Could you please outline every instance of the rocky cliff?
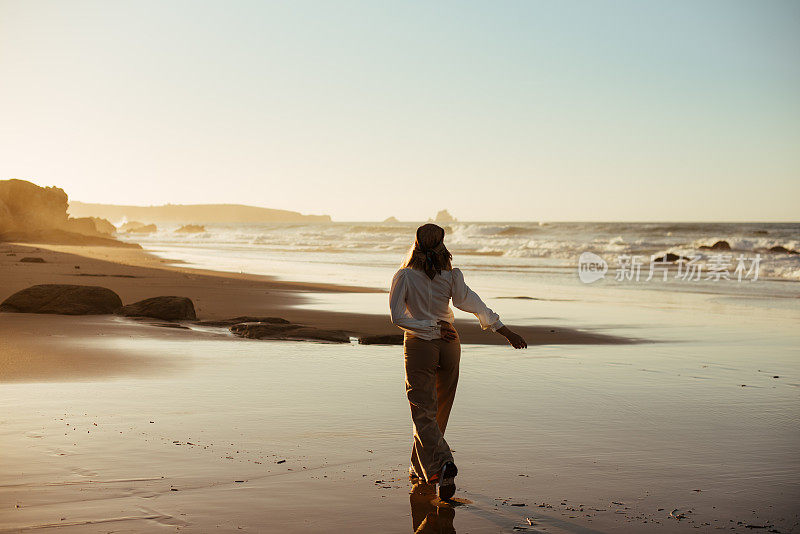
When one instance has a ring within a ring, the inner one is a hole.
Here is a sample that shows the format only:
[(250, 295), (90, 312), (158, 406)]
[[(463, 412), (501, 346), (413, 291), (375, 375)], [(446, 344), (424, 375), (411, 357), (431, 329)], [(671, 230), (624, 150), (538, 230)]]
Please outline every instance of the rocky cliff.
[(123, 243), (112, 238), (115, 228), (109, 221), (94, 217), (71, 218), (68, 214), (68, 196), (62, 189), (55, 187), (42, 187), (24, 180), (0, 180), (0, 241), (52, 243), (63, 244), (121, 246), (138, 246), (138, 245)]

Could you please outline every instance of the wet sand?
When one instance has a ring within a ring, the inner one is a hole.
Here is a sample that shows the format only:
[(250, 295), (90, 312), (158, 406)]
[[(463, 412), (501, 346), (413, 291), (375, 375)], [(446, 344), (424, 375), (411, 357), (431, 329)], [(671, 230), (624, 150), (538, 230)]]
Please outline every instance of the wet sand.
[[(5, 384), (0, 390), (4, 410), (0, 467), (0, 531), (54, 527), (66, 532), (236, 531), (267, 532), (408, 532), (422, 513), (431, 532), (499, 532), (685, 532), (716, 529), (750, 532), (746, 525), (764, 525), (783, 533), (796, 528), (799, 462), (796, 455), (798, 371), (790, 350), (779, 351), (768, 369), (751, 369), (735, 342), (717, 349), (705, 342), (677, 345), (620, 346), (542, 347), (528, 354), (479, 345), (465, 349), (458, 397), (448, 435), (461, 469), (459, 497), (472, 502), (452, 510), (420, 497), (410, 497), (406, 474), (410, 435), (399, 348), (248, 340), (230, 337), (223, 329), (190, 332), (97, 317), (93, 332), (42, 341), (37, 331), (68, 332), (84, 317), (2, 315), (3, 326), (21, 333), (31, 347), (41, 343), (115, 361), (112, 375)], [(714, 350), (727, 355), (724, 363), (708, 364)]]
[[(630, 532), (797, 532), (800, 495), (799, 423), (800, 367), (797, 356), (796, 313), (752, 315), (747, 328), (709, 318), (702, 309), (678, 315), (674, 309), (641, 311), (603, 306), (605, 316), (636, 327), (644, 339), (660, 339), (658, 344), (546, 344), (521, 352), (494, 345), (465, 345), (458, 396), (447, 434), (460, 469), (458, 496), (469, 503), (454, 508), (410, 492), (406, 471), (411, 437), (399, 347), (246, 340), (232, 336), (223, 328), (171, 329), (119, 318), (0, 314), (3, 424), (0, 428), (0, 532), (57, 529), (63, 532), (414, 532)], [(74, 277), (74, 257), (40, 251), (49, 264), (2, 265), (3, 293), (35, 283), (97, 279), (129, 301), (159, 294), (182, 294), (194, 298), (202, 319), (251, 314), (313, 318), (333, 322), (353, 318), (301, 307), (311, 296), (345, 289), (303, 285), (304, 294), (270, 279), (111, 263), (107, 258), (79, 259), (82, 273), (142, 276), (148, 278)], [(734, 308), (724, 302), (713, 302), (714, 314), (729, 318)], [(212, 298), (218, 294), (235, 295), (231, 300)], [(624, 332), (607, 325), (602, 333)]]
[[(0, 302), (12, 294), (31, 285), (47, 283), (93, 285), (106, 287), (118, 293), (125, 304), (160, 295), (186, 296), (193, 300), (199, 320), (212, 320), (243, 316), (280, 316), (292, 322), (328, 329), (344, 330), (353, 336), (395, 334), (401, 332), (390, 323), (386, 313), (361, 313), (332, 311), (328, 309), (310, 309), (302, 306), (312, 301), (314, 295), (371, 293), (388, 300), (383, 289), (375, 288), (281, 281), (265, 276), (207, 271), (167, 265), (163, 260), (139, 249), (120, 248), (6, 244), (0, 246)], [(51, 352), (46, 355), (14, 339), (15, 332), (4, 329), (0, 343), (0, 380), (36, 379), (85, 372), (87, 376), (97, 376), (124, 364), (89, 357), (81, 364), (82, 353), (68, 354), (55, 342)], [(546, 325), (522, 324), (513, 326), (532, 344), (619, 344), (646, 341), (596, 331)], [(475, 319), (455, 321), (463, 343), (505, 345), (506, 341), (502, 336), (481, 331)], [(71, 332), (59, 332), (60, 336), (79, 332), (101, 334), (98, 323), (90, 317), (73, 323)], [(24, 257), (42, 258), (46, 263), (19, 262)]]

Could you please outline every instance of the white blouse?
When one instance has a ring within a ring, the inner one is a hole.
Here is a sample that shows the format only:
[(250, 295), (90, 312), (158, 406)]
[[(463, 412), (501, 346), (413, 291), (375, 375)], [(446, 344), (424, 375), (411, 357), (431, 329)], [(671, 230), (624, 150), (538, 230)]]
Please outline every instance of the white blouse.
[(464, 311), (473, 313), (478, 319), (482, 329), (496, 331), (503, 326), (497, 313), (491, 310), (465, 283), (462, 272), (457, 268), (447, 271), (443, 270), (431, 280), (423, 271), (410, 268), (401, 268), (393, 277), (389, 298), (392, 323), (414, 337), (429, 340), (441, 338), (440, 326), (436, 323), (441, 320), (452, 323), (455, 317), (449, 303), (451, 297), (454, 306)]

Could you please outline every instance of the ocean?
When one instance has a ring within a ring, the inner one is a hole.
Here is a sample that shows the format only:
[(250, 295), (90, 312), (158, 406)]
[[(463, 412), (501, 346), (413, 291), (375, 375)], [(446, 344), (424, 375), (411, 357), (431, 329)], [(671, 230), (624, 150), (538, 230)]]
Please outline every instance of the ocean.
[[(773, 246), (800, 252), (800, 223), (544, 223), (460, 222), (446, 225), (446, 244), (454, 257), (452, 262), (466, 273), (468, 281), (475, 280), (498, 296), (524, 296), (536, 298), (543, 290), (563, 296), (601, 289), (646, 290), (782, 298), (800, 296), (800, 253), (770, 252)], [(151, 235), (128, 235), (121, 238), (136, 242), (154, 254), (200, 268), (276, 276), (280, 279), (388, 288), (391, 277), (408, 252), (418, 223), (341, 222), (322, 224), (205, 224), (205, 232), (193, 234), (175, 233), (177, 226), (163, 226)], [(578, 271), (579, 257), (586, 252), (594, 253), (608, 264), (605, 276), (591, 283), (582, 283)], [(669, 253), (688, 258), (696, 257), (701, 268), (688, 277), (683, 265), (672, 265), (666, 275), (658, 264), (650, 273), (650, 260)], [(731, 250), (703, 250), (719, 241), (727, 241)]]
[[(552, 343), (514, 350), (506, 345), (463, 344), (457, 400), (446, 433), (459, 467), (459, 496), (472, 503), (451, 509), (447, 524), (451, 530), (485, 533), (525, 531), (534, 518), (539, 532), (645, 532), (642, 525), (662, 533), (761, 528), (788, 533), (797, 529), (800, 473), (800, 358), (797, 326), (800, 322), (800, 263), (796, 254), (768, 252), (774, 246), (797, 250), (799, 224), (458, 223), (449, 225), (446, 241), (469, 284), (508, 324), (570, 329), (633, 338), (637, 343), (604, 345)], [(348, 531), (361, 527), (390, 532), (416, 531), (420, 509), (408, 495), (407, 462), (412, 440), (400, 347), (240, 339), (223, 328), (162, 328), (118, 318), (5, 314), (6, 331), (104, 361), (130, 358), (138, 373), (110, 379), (9, 384), (0, 389), (0, 402), (18, 407), (2, 435), (5, 452), (0, 470), (21, 478), (22, 466), (38, 466), (25, 479), (6, 483), (5, 500), (19, 502), (9, 527), (69, 523), (84, 532), (92, 523), (99, 529), (122, 519), (191, 530)], [(191, 267), (277, 276), (282, 279), (386, 288), (409, 247), (417, 224), (334, 223), (324, 224), (206, 225), (205, 232), (186, 235), (164, 225), (156, 234), (124, 236), (169, 262)], [(385, 292), (311, 292), (300, 294), (300, 307), (383, 314), (390, 329)], [(648, 277), (650, 257), (669, 253), (696, 258), (703, 270), (687, 278), (685, 264)], [(585, 252), (607, 262), (606, 271), (579, 271)], [(480, 329), (475, 318), (456, 309), (460, 330)], [(150, 295), (175, 294), (182, 289), (155, 284)], [(619, 259), (641, 258), (639, 278)], [(723, 239), (732, 250), (702, 250)], [(280, 315), (264, 302), (263, 315)], [(740, 255), (748, 269), (736, 272)], [(758, 277), (749, 269), (758, 257)], [(148, 376), (148, 365), (164, 365)], [(718, 259), (730, 256), (726, 269)]]
[[(762, 528), (788, 533), (797, 527), (800, 471), (800, 358), (797, 326), (800, 322), (800, 263), (796, 254), (768, 252), (774, 245), (797, 251), (798, 224), (457, 223), (449, 226), (446, 241), (469, 284), (510, 326), (562, 327), (633, 338), (639, 342), (619, 345), (532, 344), (525, 350), (490, 344), (463, 345), (458, 394), (447, 435), (459, 467), (459, 495), (472, 503), (451, 510), (448, 524), (453, 530), (486, 533), (525, 531), (534, 517), (539, 532), (645, 532), (643, 525), (664, 533)], [(42, 465), (31, 483), (6, 485), (23, 503), (54, 499), (74, 507), (75, 498), (53, 482), (75, 472), (81, 493), (99, 517), (159, 517), (168, 526), (300, 531), (353, 531), (353, 525), (369, 525), (386, 532), (407, 532), (419, 513), (406, 480), (411, 434), (401, 347), (238, 339), (223, 329), (165, 329), (109, 317), (101, 335), (54, 335), (53, 320), (66, 332), (78, 332), (83, 318), (11, 315), (12, 328), (99, 357), (130, 357), (144, 370), (150, 361), (169, 365), (159, 376), (123, 376), (110, 381), (10, 385), (0, 390), (0, 402), (20, 407), (3, 436), (9, 473), (17, 466)], [(207, 225), (204, 233), (185, 235), (166, 225), (153, 235), (126, 237), (163, 258), (192, 267), (272, 275), (282, 279), (386, 287), (409, 247), (416, 224), (335, 223), (331, 224)], [(390, 329), (386, 292), (303, 292), (300, 307), (383, 314)], [(678, 276), (678, 265), (649, 279), (649, 256), (669, 253), (702, 257), (700, 277)], [(70, 513), (61, 508), (24, 506), (13, 520), (57, 524)], [(595, 281), (581, 281), (578, 258), (588, 251), (607, 262), (607, 271)], [(643, 257), (641, 279), (618, 266), (618, 256)], [(736, 272), (737, 257), (760, 257), (759, 273)], [(474, 317), (455, 309), (461, 331), (480, 328)], [(713, 269), (716, 256), (731, 256), (729, 270)], [(721, 240), (730, 244), (730, 251), (700, 249)], [(173, 288), (153, 287), (153, 297)], [(280, 315), (264, 305), (263, 315)]]

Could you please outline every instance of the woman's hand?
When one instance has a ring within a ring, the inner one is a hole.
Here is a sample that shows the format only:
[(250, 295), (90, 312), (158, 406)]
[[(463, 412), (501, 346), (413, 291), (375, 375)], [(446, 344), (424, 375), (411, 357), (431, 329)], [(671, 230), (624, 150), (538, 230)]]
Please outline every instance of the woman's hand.
[(440, 326), (441, 336), (445, 341), (450, 342), (455, 340), (459, 337), (453, 325), (445, 321), (437, 321)]
[(509, 329), (506, 325), (496, 331), (504, 336), (513, 347), (517, 349), (527, 348), (527, 344), (523, 337)]

